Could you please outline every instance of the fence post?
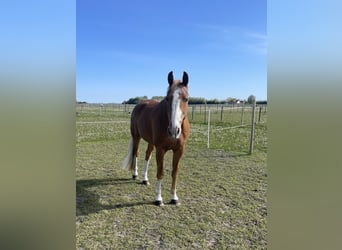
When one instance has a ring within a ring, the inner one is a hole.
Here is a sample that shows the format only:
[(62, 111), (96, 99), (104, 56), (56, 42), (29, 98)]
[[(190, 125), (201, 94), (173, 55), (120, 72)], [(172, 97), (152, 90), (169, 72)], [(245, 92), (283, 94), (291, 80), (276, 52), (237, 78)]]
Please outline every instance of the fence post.
[(244, 116), (245, 102), (243, 102), (242, 110), (241, 119), (241, 125), (243, 125), (244, 117)]
[(209, 150), (210, 140), (210, 107), (208, 110), (208, 128), (207, 143), (207, 147)]
[(195, 106), (192, 106), (192, 121), (194, 118), (194, 110)]
[(206, 121), (206, 115), (207, 109), (207, 105), (205, 105), (204, 116), (204, 124)]
[(259, 110), (258, 124), (259, 122), (260, 124), (261, 116), (262, 108), (260, 105)]
[(221, 107), (221, 122), (223, 118), (223, 104)]
[(250, 141), (250, 145), (249, 154), (251, 155), (253, 153), (254, 145), (254, 138), (255, 122), (255, 109), (256, 103), (254, 99), (252, 109), (252, 121)]

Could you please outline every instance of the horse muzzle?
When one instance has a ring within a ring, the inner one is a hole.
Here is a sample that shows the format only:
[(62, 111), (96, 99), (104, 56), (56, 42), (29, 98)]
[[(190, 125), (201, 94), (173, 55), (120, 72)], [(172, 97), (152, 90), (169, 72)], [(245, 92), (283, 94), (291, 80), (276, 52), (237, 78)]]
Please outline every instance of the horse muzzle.
[(176, 126), (175, 127), (171, 127), (169, 126), (167, 130), (168, 135), (170, 138), (177, 139), (180, 137), (181, 133), (181, 128)]

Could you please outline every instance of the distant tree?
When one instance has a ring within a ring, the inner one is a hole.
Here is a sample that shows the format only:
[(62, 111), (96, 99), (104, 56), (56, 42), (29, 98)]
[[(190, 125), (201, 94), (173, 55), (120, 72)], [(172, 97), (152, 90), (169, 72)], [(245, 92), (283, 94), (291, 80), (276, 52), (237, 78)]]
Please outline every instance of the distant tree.
[(228, 97), (226, 100), (227, 103), (230, 104), (234, 104), (238, 101), (237, 100), (236, 98)]
[(220, 102), (216, 97), (215, 99), (209, 100), (207, 100), (207, 104), (219, 104)]
[(256, 99), (254, 95), (250, 95), (247, 99), (247, 103), (252, 104), (253, 104)]
[(256, 101), (256, 104), (263, 105), (267, 105), (267, 100), (262, 100), (264, 101)]
[(164, 99), (164, 96), (154, 96), (150, 99), (160, 101)]
[(137, 104), (142, 101), (145, 100), (149, 99), (148, 98), (147, 96), (140, 96), (142, 97), (137, 97), (131, 98), (128, 100), (123, 102), (123, 104)]
[(206, 99), (201, 97), (190, 97), (189, 100), (189, 104), (204, 104), (206, 103)]

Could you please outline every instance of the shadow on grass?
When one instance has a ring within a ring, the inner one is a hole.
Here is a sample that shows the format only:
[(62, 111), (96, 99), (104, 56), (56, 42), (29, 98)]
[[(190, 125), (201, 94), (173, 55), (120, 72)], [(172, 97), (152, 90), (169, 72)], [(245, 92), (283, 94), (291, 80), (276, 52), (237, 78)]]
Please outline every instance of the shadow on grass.
[(250, 156), (252, 155), (247, 152), (237, 152), (239, 153), (234, 152), (230, 152), (228, 153), (229, 157), (236, 158)]
[(99, 186), (106, 185), (116, 185), (132, 183), (136, 183), (136, 181), (131, 178), (109, 178), (107, 179), (97, 179), (81, 180), (77, 180), (76, 183), (76, 188), (80, 186), (85, 187)]
[(111, 205), (105, 205), (100, 202), (100, 195), (97, 194), (88, 189), (88, 188), (101, 186), (106, 185), (112, 185), (135, 184), (142, 184), (130, 178), (128, 179), (120, 178), (114, 179), (116, 178), (109, 178), (107, 179), (100, 179), (78, 180), (76, 182), (76, 216), (86, 215), (97, 212), (102, 210), (106, 210), (137, 206), (146, 205), (154, 205), (153, 201), (132, 202), (128, 203), (119, 203)]

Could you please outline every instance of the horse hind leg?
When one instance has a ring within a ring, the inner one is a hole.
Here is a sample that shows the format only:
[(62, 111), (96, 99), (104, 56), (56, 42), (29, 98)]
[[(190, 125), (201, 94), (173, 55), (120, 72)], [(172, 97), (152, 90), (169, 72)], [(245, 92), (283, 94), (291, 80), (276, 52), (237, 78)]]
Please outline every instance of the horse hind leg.
[(148, 173), (149, 163), (151, 158), (151, 154), (153, 150), (154, 147), (153, 144), (151, 144), (149, 143), (147, 148), (145, 156), (144, 167), (142, 171), (142, 175), (143, 181), (142, 179), (142, 184), (146, 185), (150, 185), (149, 181), (148, 180)]
[(133, 147), (132, 158), (133, 156), (132, 163), (132, 177), (134, 180), (137, 179), (138, 175), (138, 157), (139, 153), (138, 149), (140, 140), (140, 137), (133, 137)]

